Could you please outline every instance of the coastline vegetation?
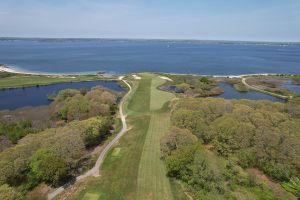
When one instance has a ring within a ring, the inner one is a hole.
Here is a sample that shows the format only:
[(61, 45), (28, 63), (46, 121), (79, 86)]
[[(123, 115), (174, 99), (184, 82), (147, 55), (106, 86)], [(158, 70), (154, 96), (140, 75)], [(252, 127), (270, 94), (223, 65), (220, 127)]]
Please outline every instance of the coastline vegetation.
[(174, 75), (166, 74), (165, 76), (169, 78), (174, 81), (169, 81), (160, 86), (160, 89), (171, 92), (174, 92), (184, 97), (201, 97), (216, 96), (224, 92), (222, 89), (217, 86), (217, 82), (213, 79), (208, 77), (202, 76), (203, 77), (198, 76), (188, 75)]
[(228, 83), (234, 87), (238, 92), (248, 92), (249, 90), (242, 82), (240, 78), (230, 78), (232, 79), (227, 78), (226, 81)]

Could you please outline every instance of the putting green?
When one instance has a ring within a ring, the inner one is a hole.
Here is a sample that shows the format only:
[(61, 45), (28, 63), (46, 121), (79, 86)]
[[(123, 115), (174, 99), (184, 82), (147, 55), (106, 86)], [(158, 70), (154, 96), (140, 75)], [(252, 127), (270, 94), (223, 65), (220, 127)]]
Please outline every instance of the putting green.
[(99, 194), (91, 193), (86, 193), (83, 198), (83, 200), (98, 200), (100, 196)]
[(116, 156), (114, 157), (119, 156), (121, 149), (122, 148), (114, 148), (112, 154), (112, 156)]

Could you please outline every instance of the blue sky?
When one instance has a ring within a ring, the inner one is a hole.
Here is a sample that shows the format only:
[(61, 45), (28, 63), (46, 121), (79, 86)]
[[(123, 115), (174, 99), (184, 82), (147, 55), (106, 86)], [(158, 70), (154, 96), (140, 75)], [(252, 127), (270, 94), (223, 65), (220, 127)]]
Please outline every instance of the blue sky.
[(35, 37), (93, 37), (116, 38), (148, 38), (171, 39), (196, 39), (229, 40), (274, 41), (300, 41), (300, 0), (196, 0), (0, 0), (0, 36)]

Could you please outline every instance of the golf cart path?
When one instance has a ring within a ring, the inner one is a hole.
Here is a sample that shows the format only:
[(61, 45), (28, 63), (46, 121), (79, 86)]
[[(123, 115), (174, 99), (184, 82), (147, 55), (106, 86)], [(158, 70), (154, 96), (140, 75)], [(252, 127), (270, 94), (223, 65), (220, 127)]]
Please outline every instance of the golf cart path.
[(249, 85), (246, 81), (246, 78), (242, 78), (242, 82), (247, 88), (258, 91), (259, 92), (265, 93), (279, 98), (284, 99), (289, 99), (293, 97), (291, 96), (286, 96), (278, 94), (272, 92), (266, 91), (254, 86)]
[[(115, 145), (118, 141), (124, 134), (127, 130), (126, 117), (123, 112), (123, 105), (127, 97), (130, 93), (132, 89), (129, 83), (121, 78), (122, 81), (128, 86), (129, 90), (125, 96), (123, 98), (119, 106), (119, 111), (122, 123), (122, 128), (121, 130), (114, 139), (109, 142), (100, 154), (93, 168), (88, 171), (84, 174), (77, 177), (76, 178), (75, 182), (83, 179), (87, 177), (92, 176), (96, 177), (99, 176), (99, 172), (101, 164), (103, 163), (104, 159), (109, 151), (113, 145)], [(53, 199), (59, 194), (65, 190), (69, 185), (68, 183), (58, 188), (52, 192), (48, 194), (48, 200), (52, 200)]]

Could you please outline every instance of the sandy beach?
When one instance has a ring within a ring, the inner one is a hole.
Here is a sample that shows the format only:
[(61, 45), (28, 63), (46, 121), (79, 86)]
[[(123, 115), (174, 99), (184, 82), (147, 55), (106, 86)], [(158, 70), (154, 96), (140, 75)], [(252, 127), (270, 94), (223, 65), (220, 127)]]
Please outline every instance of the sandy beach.
[(18, 70), (12, 67), (4, 65), (0, 65), (0, 72), (6, 72), (18, 74), (34, 75), (50, 75), (48, 76), (52, 75), (50, 76), (54, 75), (52, 76), (57, 76), (60, 74), (53, 74), (41, 73), (33, 72), (29, 72)]
[[(19, 70), (14, 68), (10, 66), (2, 65), (0, 63), (0, 72), (6, 72), (20, 74), (33, 75), (37, 75), (56, 76), (66, 76), (77, 75), (75, 74), (67, 74), (51, 73), (33, 72), (28, 72)], [(169, 73), (164, 73), (162, 74), (179, 75), (184, 75), (201, 76), (205, 76), (217, 78), (242, 78), (252, 76), (274, 76), (279, 75), (281, 74), (273, 73), (266, 73), (250, 74), (232, 75), (210, 75), (192, 74), (187, 74)], [(139, 79), (139, 77), (134, 74), (133, 75), (135, 79)], [(84, 75), (84, 72), (83, 74), (80, 75)]]
[[(97, 75), (97, 73), (87, 73), (77, 74), (57, 73), (51, 73), (37, 72), (33, 72), (23, 71), (10, 66), (2, 65), (0, 63), (0, 72), (6, 72), (18, 74), (31, 75), (35, 75), (57, 77), (63, 77), (61, 78), (68, 76), (70, 78), (77, 78), (74, 76), (83, 75), (88, 75), (92, 74), (93, 75)], [(102, 74), (103, 77), (110, 77), (113, 75), (109, 74)]]
[(0, 65), (0, 71), (2, 72), (17, 73), (22, 73), (20, 72), (19, 72), (11, 68), (4, 65)]

